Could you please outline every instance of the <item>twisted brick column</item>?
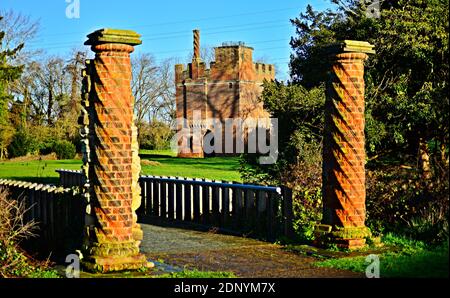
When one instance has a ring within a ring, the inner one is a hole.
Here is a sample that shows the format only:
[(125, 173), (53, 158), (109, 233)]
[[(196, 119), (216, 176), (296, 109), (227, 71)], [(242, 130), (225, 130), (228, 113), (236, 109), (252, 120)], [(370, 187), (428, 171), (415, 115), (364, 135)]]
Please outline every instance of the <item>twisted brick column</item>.
[(365, 125), (364, 114), (364, 62), (368, 57), (366, 53), (373, 53), (372, 46), (366, 42), (350, 41), (345, 41), (333, 47), (332, 63), (329, 80), (327, 86), (327, 97), (325, 109), (325, 129), (323, 155), (323, 195), (324, 199), (323, 220), (318, 230), (327, 236), (328, 240), (347, 248), (355, 248), (364, 246), (366, 237), (371, 234), (365, 226), (365, 142), (364, 129)]
[(194, 39), (193, 40), (193, 45), (194, 49), (193, 60), (200, 60), (200, 31), (196, 29), (197, 30), (193, 30)]
[(138, 205), (137, 171), (140, 169), (133, 164), (133, 160), (139, 162), (136, 152), (136, 144), (133, 140), (136, 136), (133, 126), (133, 113), (134, 101), (131, 90), (131, 72), (130, 53), (134, 50), (133, 46), (141, 43), (139, 35), (131, 31), (121, 30), (103, 29), (88, 35), (89, 40), (84, 44), (92, 46), (92, 50), (96, 53), (95, 59), (91, 61), (89, 69), (92, 87), (89, 93), (89, 107), (91, 116), (89, 128), (92, 139), (89, 145), (91, 162), (88, 167), (89, 185), (91, 194), (90, 203), (95, 222), (88, 230), (88, 241), (86, 249), (87, 256), (84, 260), (84, 264), (87, 269), (104, 272), (140, 268), (147, 264), (145, 257), (139, 253), (139, 246), (141, 234), (134, 212)]

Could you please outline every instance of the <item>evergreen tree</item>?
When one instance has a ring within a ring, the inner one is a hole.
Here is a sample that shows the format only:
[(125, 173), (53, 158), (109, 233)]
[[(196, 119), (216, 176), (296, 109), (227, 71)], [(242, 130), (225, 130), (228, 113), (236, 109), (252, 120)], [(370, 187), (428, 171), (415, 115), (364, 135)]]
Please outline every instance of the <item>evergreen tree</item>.
[(401, 154), (417, 156), (421, 144), (440, 144), (443, 161), (448, 164), (447, 148), (449, 132), (448, 120), (449, 114), (448, 78), (449, 74), (448, 56), (449, 0), (415, 0), (383, 1), (380, 18), (373, 18), (367, 15), (362, 1), (347, 0), (341, 2), (337, 11), (330, 10), (319, 12), (308, 6), (306, 11), (291, 22), (296, 28), (297, 35), (290, 41), (294, 52), (291, 58), (291, 74), (293, 81), (299, 83), (308, 88), (322, 84), (326, 79), (326, 73), (329, 67), (325, 58), (327, 45), (340, 40), (349, 39), (367, 41), (375, 45), (377, 54), (371, 56), (366, 69), (366, 92), (367, 148), (370, 156), (382, 156), (389, 152), (397, 152)]
[[(10, 64), (11, 61), (23, 47), (23, 43), (11, 50), (7, 49), (3, 49), (3, 44), (2, 42), (5, 36), (5, 32), (0, 31), (0, 159), (6, 158), (6, 148), (11, 140), (14, 130), (9, 119), (9, 107), (12, 97), (8, 91), (8, 84), (19, 78), (23, 70), (23, 66), (14, 66)], [(0, 15), (0, 21), (2, 18)]]

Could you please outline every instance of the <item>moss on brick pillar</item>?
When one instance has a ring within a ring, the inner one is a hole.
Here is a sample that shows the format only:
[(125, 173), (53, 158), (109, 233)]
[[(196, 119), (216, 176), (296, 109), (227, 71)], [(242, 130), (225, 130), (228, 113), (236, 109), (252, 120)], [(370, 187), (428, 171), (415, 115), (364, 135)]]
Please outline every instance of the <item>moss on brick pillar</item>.
[(90, 79), (92, 85), (89, 92), (90, 126), (92, 140), (89, 145), (90, 151), (89, 177), (91, 198), (90, 204), (95, 221), (88, 229), (83, 264), (87, 270), (103, 272), (136, 269), (147, 265), (146, 258), (139, 251), (140, 239), (142, 235), (136, 221), (135, 211), (139, 205), (138, 198), (140, 191), (137, 183), (139, 167), (135, 166), (140, 162), (136, 152), (136, 134), (133, 122), (134, 99), (131, 90), (131, 72), (130, 53), (134, 51), (134, 46), (141, 43), (138, 33), (126, 30), (102, 29), (88, 35), (88, 40), (85, 44), (90, 46), (96, 54), (90, 64)]
[(323, 217), (322, 224), (315, 230), (320, 242), (331, 242), (347, 248), (357, 248), (365, 245), (365, 238), (370, 235), (370, 231), (365, 227), (365, 217), (366, 213), (365, 204), (365, 142), (364, 129), (365, 125), (364, 112), (364, 61), (368, 58), (367, 54), (374, 53), (373, 46), (366, 42), (348, 40), (330, 46), (331, 68), (327, 85), (327, 97), (325, 107), (325, 126), (323, 156)]

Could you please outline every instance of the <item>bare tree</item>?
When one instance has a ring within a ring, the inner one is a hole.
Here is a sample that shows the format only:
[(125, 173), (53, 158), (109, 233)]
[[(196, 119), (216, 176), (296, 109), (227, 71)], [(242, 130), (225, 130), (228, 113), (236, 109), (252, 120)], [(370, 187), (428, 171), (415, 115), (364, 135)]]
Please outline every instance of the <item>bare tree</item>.
[(70, 95), (70, 99), (69, 103), (65, 106), (65, 111), (71, 113), (78, 115), (79, 111), (79, 102), (81, 86), (81, 71), (84, 66), (84, 63), (87, 55), (86, 51), (77, 50), (73, 48), (71, 56), (72, 58), (68, 60), (65, 69), (69, 74), (71, 78), (70, 79), (71, 88)]
[(59, 57), (55, 56), (45, 58), (41, 61), (34, 61), (27, 64), (21, 77), (13, 86), (13, 90), (16, 96), (16, 101), (21, 101), (26, 115), (34, 120), (34, 124), (41, 125), (45, 123), (51, 126), (62, 115), (64, 107), (70, 102), (71, 86), (71, 79), (70, 72), (67, 70), (65, 61)]
[(35, 55), (39, 51), (33, 51), (28, 49), (26, 44), (35, 38), (39, 30), (40, 26), (39, 21), (32, 20), (29, 16), (25, 16), (12, 10), (0, 10), (0, 16), (4, 17), (0, 21), (0, 31), (5, 31), (5, 36), (3, 40), (3, 44), (1, 45), (3, 49), (14, 48), (22, 44), (25, 44), (25, 48), (19, 54), (16, 60), (16, 63), (23, 63)]
[(170, 121), (171, 117), (167, 117), (172, 111), (174, 104), (174, 91), (173, 66), (170, 60), (163, 61), (158, 66), (153, 57), (149, 54), (141, 54), (132, 59), (132, 71), (133, 75), (132, 84), (132, 89), (135, 100), (135, 112), (138, 129), (140, 128), (140, 124), (148, 117), (149, 122), (156, 119), (161, 120)]

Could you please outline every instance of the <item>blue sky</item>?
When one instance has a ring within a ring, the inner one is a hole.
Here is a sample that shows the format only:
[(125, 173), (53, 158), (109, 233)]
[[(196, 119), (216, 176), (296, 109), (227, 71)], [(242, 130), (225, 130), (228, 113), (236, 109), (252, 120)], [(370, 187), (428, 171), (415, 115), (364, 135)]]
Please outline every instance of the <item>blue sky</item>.
[(62, 54), (69, 53), (71, 49), (81, 46), (86, 39), (86, 35), (94, 30), (107, 27), (134, 30), (142, 34), (143, 44), (137, 47), (137, 52), (148, 52), (153, 54), (158, 61), (171, 57), (177, 58), (179, 62), (185, 62), (192, 49), (192, 30), (198, 27), (201, 31), (201, 42), (203, 46), (216, 46), (226, 41), (242, 41), (255, 48), (254, 57), (276, 64), (278, 68), (278, 79), (288, 79), (288, 65), (290, 50), (289, 41), (294, 31), (288, 20), (297, 16), (309, 4), (320, 10), (330, 7), (330, 0), (260, 0), (256, 1), (232, 0), (223, 1), (205, 0), (188, 1), (174, 0), (169, 1), (131, 0), (80, 0), (80, 18), (66, 18), (67, 2), (76, 0), (0, 0), (0, 9), (5, 10), (12, 9), (32, 18), (40, 20), (41, 29), (37, 37), (27, 45), (31, 48), (43, 48), (50, 54)]

